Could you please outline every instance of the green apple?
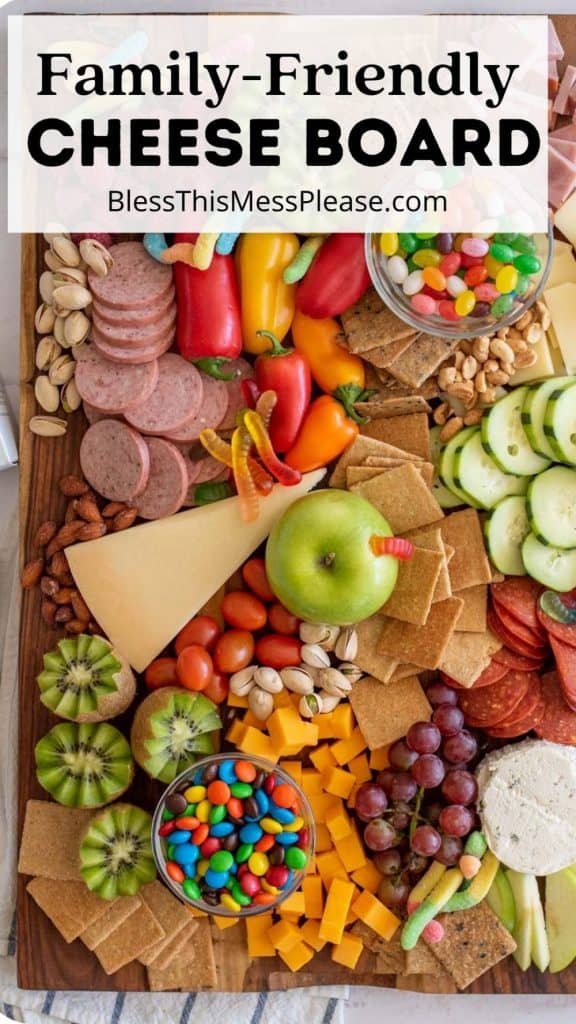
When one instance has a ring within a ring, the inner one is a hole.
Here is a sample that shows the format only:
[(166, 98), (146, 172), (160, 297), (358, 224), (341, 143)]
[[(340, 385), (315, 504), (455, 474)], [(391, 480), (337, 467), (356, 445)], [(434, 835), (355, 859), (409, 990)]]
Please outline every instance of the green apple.
[(518, 944), (514, 956), (521, 970), (527, 970), (532, 960), (541, 971), (546, 969), (550, 960), (550, 954), (544, 916), (537, 879), (534, 875), (522, 874), (507, 868), (506, 876), (513, 892), (516, 911), (516, 920), (513, 936)]
[(513, 933), (515, 926), (515, 904), (511, 886), (503, 869), (499, 868), (492, 885), (486, 897), (487, 903), (500, 920), (504, 926), (509, 932)]
[(545, 886), (546, 922), (550, 946), (550, 971), (554, 973), (561, 971), (568, 967), (576, 957), (576, 935), (574, 924), (576, 917), (576, 872), (572, 866), (546, 877)]
[(389, 554), (378, 554), (378, 539), (392, 537), (390, 526), (373, 505), (358, 495), (338, 489), (327, 489), (310, 493), (294, 502), (283, 514), (271, 531), (266, 547), (266, 568), (271, 587), (280, 601), (294, 614), (307, 621), (344, 625), (356, 623), (372, 615), (387, 601), (396, 583), (398, 570), (397, 559)]

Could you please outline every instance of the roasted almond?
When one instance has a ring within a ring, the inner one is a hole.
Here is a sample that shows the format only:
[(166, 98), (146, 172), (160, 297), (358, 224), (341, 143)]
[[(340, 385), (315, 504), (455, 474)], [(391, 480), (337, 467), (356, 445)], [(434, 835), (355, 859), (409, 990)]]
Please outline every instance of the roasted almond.
[(54, 626), (55, 618), (57, 607), (52, 601), (46, 598), (41, 602), (41, 616), (45, 624), (51, 628)]
[(43, 558), (38, 558), (30, 561), (23, 568), (21, 576), (21, 584), (24, 589), (30, 589), (34, 587), (38, 584), (43, 573), (45, 563)]
[(72, 591), (71, 604), (77, 619), (88, 622), (90, 618), (90, 613), (89, 609), (81, 595), (77, 590)]
[(74, 613), (72, 608), (69, 605), (59, 606), (55, 614), (54, 619), (56, 623), (64, 624), (70, 621), (74, 618)]
[(77, 635), (81, 633), (85, 630), (87, 623), (75, 618), (67, 622), (65, 625), (66, 632), (67, 632), (73, 635)]
[(80, 541), (88, 541), (100, 538), (106, 534), (106, 525), (102, 522), (85, 522), (78, 531), (76, 539)]
[(111, 526), (112, 532), (119, 532), (132, 526), (138, 514), (138, 510), (135, 508), (128, 508), (114, 515)]
[(70, 571), (68, 562), (66, 556), (63, 551), (60, 550), (54, 554), (49, 565), (49, 573), (56, 579), (63, 584), (67, 584), (68, 580), (72, 581), (72, 577)]
[(73, 593), (73, 589), (70, 587), (61, 587), (58, 591), (57, 595), (54, 598), (55, 603), (58, 605), (66, 605), (71, 603)]
[(50, 542), (57, 532), (57, 525), (52, 521), (47, 520), (38, 526), (34, 539), (34, 544), (39, 547), (45, 546)]
[(59, 480), (59, 488), (61, 493), (68, 497), (78, 497), (84, 494), (88, 491), (88, 484), (78, 476), (72, 475), (66, 475)]
[(79, 516), (87, 522), (95, 523), (102, 523), (102, 517), (95, 501), (87, 495), (84, 495), (76, 501), (76, 509)]
[(77, 519), (64, 524), (58, 531), (54, 539), (59, 544), (60, 548), (65, 547), (74, 542), (77, 538), (80, 532), (81, 528), (85, 525), (83, 520)]
[(44, 575), (40, 581), (40, 591), (47, 597), (53, 599), (57, 593), (59, 588), (59, 585), (57, 580), (49, 576)]
[(113, 501), (106, 504), (102, 510), (102, 516), (105, 518), (112, 518), (120, 512), (125, 511), (128, 507), (124, 502)]
[(68, 502), (66, 510), (64, 522), (69, 523), (78, 519), (77, 513), (76, 506), (78, 499), (72, 499)]

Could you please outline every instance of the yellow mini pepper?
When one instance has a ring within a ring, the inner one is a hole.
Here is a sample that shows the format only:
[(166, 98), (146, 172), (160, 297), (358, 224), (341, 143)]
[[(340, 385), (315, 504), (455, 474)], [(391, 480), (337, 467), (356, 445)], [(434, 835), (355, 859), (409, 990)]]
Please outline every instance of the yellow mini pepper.
[(283, 273), (300, 248), (299, 240), (295, 235), (286, 233), (244, 233), (236, 249), (236, 256), (240, 291), (243, 344), (244, 350), (255, 355), (271, 349), (271, 342), (264, 336), (259, 335), (259, 331), (270, 331), (280, 342), (285, 337), (291, 326), (295, 310), (296, 285), (284, 283)]

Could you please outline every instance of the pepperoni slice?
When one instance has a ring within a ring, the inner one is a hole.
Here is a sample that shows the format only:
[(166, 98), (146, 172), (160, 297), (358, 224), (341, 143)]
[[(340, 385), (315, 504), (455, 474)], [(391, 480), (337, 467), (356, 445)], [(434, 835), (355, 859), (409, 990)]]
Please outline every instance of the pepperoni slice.
[(535, 709), (541, 699), (542, 691), (540, 676), (535, 673), (527, 674), (528, 684), (525, 694), (512, 712), (498, 723), (498, 728), (512, 726), (526, 717)]
[(529, 644), (542, 645), (546, 643), (547, 635), (539, 623), (536, 629), (527, 626), (518, 618), (504, 605), (494, 598), (493, 601), (493, 610), (505, 627), (510, 630), (513, 634)]
[(491, 593), (494, 599), (507, 608), (512, 615), (529, 628), (538, 630), (539, 626), (537, 615), (537, 604), (539, 596), (543, 589), (541, 585), (527, 577), (517, 577), (507, 579), (500, 583), (491, 584)]
[(561, 689), (557, 674), (552, 672), (545, 675), (542, 680), (542, 689), (545, 707), (542, 719), (533, 729), (541, 739), (568, 745), (576, 745), (576, 712), (570, 709), (566, 703)]
[(546, 655), (546, 646), (530, 644), (518, 637), (502, 623), (492, 608), (488, 608), (487, 620), (490, 630), (501, 639), (503, 643), (513, 651), (526, 657), (537, 659)]
[(554, 636), (550, 636), (550, 642), (555, 660), (557, 673), (564, 698), (569, 706), (576, 711), (576, 648), (564, 643)]
[(493, 655), (493, 661), (506, 666), (509, 668), (522, 671), (531, 671), (539, 669), (544, 661), (543, 657), (533, 658), (520, 655), (505, 646)]
[(549, 637), (555, 637), (563, 643), (576, 648), (576, 626), (562, 623), (557, 621), (550, 616), (538, 606), (537, 611), (538, 618), (541, 625)]
[(510, 739), (517, 738), (531, 731), (535, 731), (542, 721), (544, 714), (546, 705), (543, 696), (539, 695), (538, 699), (532, 710), (525, 715), (523, 719), (519, 719), (508, 725), (501, 724), (489, 730), (489, 735), (496, 738), (505, 739)]
[(509, 667), (505, 665), (492, 661), (470, 687), (465, 687), (445, 673), (441, 672), (442, 679), (449, 687), (459, 690), (474, 690), (489, 686), (503, 678), (509, 672)]
[(511, 715), (513, 711), (524, 697), (530, 685), (531, 678), (528, 673), (511, 671), (500, 681), (478, 691), (468, 691), (459, 695), (459, 704), (469, 724), (479, 728), (496, 725)]

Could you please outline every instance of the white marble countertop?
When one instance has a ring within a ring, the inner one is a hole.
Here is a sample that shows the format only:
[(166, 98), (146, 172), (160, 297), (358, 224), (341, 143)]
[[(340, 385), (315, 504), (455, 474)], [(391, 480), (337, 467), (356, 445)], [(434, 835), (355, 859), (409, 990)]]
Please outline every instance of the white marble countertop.
[[(426, 13), (457, 10), (486, 13), (570, 13), (574, 11), (574, 0), (558, 0), (554, 4), (541, 0), (506, 0), (467, 0), (402, 0), (356, 0), (353, 5), (346, 0), (211, 0), (160, 3), (156, 0), (37, 0), (21, 0), (7, 4), (0, 1), (0, 38), (3, 56), (5, 51), (5, 14), (46, 11), (104, 13), (139, 11), (247, 10), (322, 13), (349, 13), (353, 8), (356, 13)], [(576, 998), (559, 996), (433, 996), (362, 987), (353, 989), (344, 1011), (345, 1024), (364, 1024), (391, 1016), (423, 1019), (430, 1024), (484, 1024), (488, 1014), (491, 1024), (510, 1024), (547, 1021), (556, 1024), (571, 1024), (576, 1010)], [(19, 237), (6, 235), (6, 218), (5, 79), (3, 75), (0, 81), (1, 122), (0, 165), (0, 336), (0, 375), (6, 386), (10, 406), (16, 419), (18, 391)], [(0, 532), (16, 499), (18, 473), (16, 469), (0, 473)]]

